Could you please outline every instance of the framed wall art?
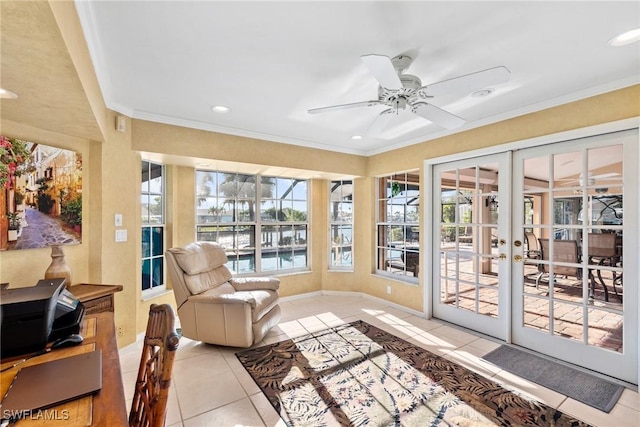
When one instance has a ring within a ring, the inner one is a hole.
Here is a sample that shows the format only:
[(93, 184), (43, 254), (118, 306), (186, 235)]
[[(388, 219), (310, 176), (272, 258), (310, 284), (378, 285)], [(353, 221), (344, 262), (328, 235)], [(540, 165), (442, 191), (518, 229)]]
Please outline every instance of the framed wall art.
[(7, 250), (38, 248), (56, 245), (80, 244), (82, 239), (82, 155), (78, 152), (29, 141), (0, 136), (0, 249)]

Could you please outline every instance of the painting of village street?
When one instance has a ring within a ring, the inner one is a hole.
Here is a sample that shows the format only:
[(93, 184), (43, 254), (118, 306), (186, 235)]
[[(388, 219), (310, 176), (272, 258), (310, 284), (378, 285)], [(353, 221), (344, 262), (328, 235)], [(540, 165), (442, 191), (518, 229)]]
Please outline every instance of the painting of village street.
[(28, 141), (0, 136), (0, 250), (10, 250), (36, 248), (58, 245), (77, 244), (81, 243), (82, 213), (82, 158), (80, 153), (73, 151)]

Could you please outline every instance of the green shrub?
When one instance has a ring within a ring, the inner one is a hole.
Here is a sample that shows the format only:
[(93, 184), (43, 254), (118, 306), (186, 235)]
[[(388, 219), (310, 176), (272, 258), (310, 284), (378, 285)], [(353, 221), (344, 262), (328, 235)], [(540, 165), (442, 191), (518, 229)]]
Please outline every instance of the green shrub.
[(62, 220), (72, 226), (79, 225), (82, 223), (82, 196), (79, 194), (76, 198), (68, 200), (63, 201), (60, 206), (61, 212), (61, 216)]

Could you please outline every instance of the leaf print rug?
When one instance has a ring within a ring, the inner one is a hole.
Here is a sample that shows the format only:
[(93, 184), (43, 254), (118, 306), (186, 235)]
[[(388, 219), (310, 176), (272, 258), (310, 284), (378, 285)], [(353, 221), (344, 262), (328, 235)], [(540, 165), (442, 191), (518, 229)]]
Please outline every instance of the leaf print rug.
[(534, 400), (514, 393), (503, 388), (495, 382), (437, 355), (429, 352), (363, 321), (357, 321), (273, 344), (237, 352), (236, 356), (286, 423), (291, 426), (482, 426), (587, 426), (587, 424)]

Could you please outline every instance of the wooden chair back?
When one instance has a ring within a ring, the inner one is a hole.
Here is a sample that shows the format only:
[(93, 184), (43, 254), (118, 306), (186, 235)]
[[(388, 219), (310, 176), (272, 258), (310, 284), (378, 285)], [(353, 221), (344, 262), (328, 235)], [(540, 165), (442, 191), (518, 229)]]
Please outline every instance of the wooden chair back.
[(149, 311), (149, 315), (138, 374), (129, 419), (129, 425), (133, 427), (159, 427), (164, 425), (172, 370), (175, 355), (179, 342), (179, 337), (175, 329), (175, 315), (171, 306), (167, 304), (160, 305), (152, 304)]
[[(579, 255), (577, 241), (575, 240), (553, 240), (553, 246), (554, 252), (553, 261), (555, 263), (559, 262), (566, 263), (579, 263)], [(554, 264), (554, 274), (560, 276), (572, 276), (577, 278), (581, 278), (581, 268), (577, 267), (557, 265)], [(539, 238), (542, 260), (550, 261), (550, 254), (549, 239)], [(549, 272), (549, 265), (540, 265), (546, 274)]]

